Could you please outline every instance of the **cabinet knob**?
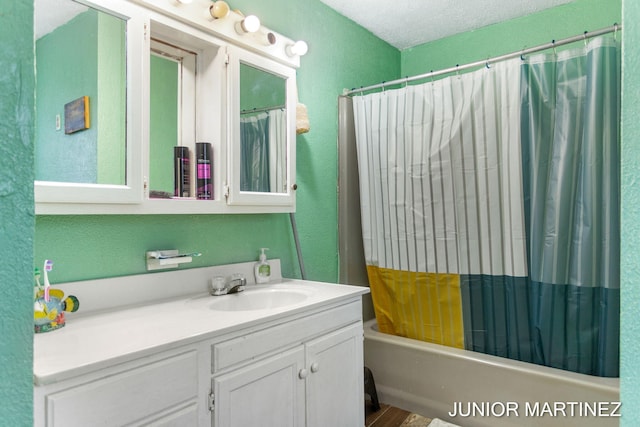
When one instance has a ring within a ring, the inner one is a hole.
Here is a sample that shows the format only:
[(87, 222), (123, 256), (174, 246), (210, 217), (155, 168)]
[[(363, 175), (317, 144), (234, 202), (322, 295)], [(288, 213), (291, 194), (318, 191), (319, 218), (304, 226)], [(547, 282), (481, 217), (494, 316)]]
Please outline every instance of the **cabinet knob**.
[(301, 379), (305, 379), (308, 375), (308, 371), (304, 368), (299, 371), (299, 378)]
[(317, 362), (315, 362), (311, 364), (310, 369), (312, 373), (314, 373), (318, 372), (319, 368), (319, 366)]
[(298, 187), (297, 184), (294, 183), (291, 187), (293, 191), (297, 190)]

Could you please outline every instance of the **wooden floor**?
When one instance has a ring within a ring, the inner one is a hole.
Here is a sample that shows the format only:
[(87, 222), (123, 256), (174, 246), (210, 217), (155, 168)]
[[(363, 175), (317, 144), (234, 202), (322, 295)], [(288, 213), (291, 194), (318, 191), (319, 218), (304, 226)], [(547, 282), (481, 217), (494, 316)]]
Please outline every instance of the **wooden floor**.
[(370, 402), (366, 401), (365, 426), (368, 427), (427, 427), (431, 420), (409, 412), (402, 409), (383, 404), (379, 405), (381, 406), (380, 410), (373, 412), (371, 408)]

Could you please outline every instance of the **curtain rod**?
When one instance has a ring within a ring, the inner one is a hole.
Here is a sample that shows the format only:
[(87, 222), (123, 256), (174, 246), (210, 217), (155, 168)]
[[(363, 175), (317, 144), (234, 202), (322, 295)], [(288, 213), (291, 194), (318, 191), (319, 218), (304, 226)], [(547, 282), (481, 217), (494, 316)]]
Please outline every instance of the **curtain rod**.
[(349, 95), (409, 82), (428, 78), (460, 71), (481, 66), (487, 66), (493, 63), (510, 59), (541, 51), (588, 39), (589, 38), (613, 32), (615, 33), (623, 27), (616, 23), (612, 26), (589, 32), (587, 30), (582, 34), (560, 40), (553, 40), (552, 42), (523, 50), (487, 59), (436, 71), (432, 71), (427, 73), (403, 78), (359, 88), (354, 88), (350, 90), (345, 90), (342, 95)]
[(240, 114), (245, 114), (262, 112), (266, 112), (279, 109), (283, 110), (285, 109), (285, 105), (281, 105), (279, 106), (267, 107), (255, 108), (245, 109), (241, 110)]

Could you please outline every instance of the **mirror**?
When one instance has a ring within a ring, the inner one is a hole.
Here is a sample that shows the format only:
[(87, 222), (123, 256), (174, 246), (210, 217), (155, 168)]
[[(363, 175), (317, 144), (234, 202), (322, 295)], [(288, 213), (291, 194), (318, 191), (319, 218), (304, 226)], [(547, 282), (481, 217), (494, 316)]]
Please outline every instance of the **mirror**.
[(35, 175), (37, 181), (68, 183), (127, 185), (126, 160), (126, 21), (116, 16), (71, 0), (35, 0), (36, 76)]
[(287, 193), (287, 136), (286, 79), (278, 75), (273, 74), (241, 62), (240, 69), (240, 191), (244, 192)]
[(168, 42), (151, 37), (150, 71), (150, 165), (149, 178), (151, 198), (169, 198), (173, 196), (188, 197), (193, 191), (189, 178), (192, 173), (192, 168), (189, 160), (191, 156), (186, 157), (187, 161), (184, 165), (187, 178), (182, 177), (182, 192), (175, 189), (175, 147), (179, 146), (188, 148), (195, 139), (194, 130), (195, 118), (195, 83), (197, 56), (194, 52), (178, 47)]

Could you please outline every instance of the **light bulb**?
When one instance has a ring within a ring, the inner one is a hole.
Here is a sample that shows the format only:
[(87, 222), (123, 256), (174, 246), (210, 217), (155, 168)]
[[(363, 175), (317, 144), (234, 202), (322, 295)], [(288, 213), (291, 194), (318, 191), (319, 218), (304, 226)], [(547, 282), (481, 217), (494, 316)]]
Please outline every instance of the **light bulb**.
[(247, 16), (240, 22), (236, 26), (236, 30), (239, 34), (248, 33), (252, 33), (258, 31), (260, 28), (260, 21), (258, 17), (254, 15)]
[(296, 56), (302, 56), (306, 54), (308, 50), (308, 46), (306, 42), (302, 41), (298, 41), (293, 44), (291, 44), (286, 47), (286, 51), (287, 55), (291, 57)]
[(218, 0), (211, 5), (209, 9), (211, 15), (214, 19), (218, 19), (225, 18), (229, 13), (230, 9), (227, 3), (222, 0)]

